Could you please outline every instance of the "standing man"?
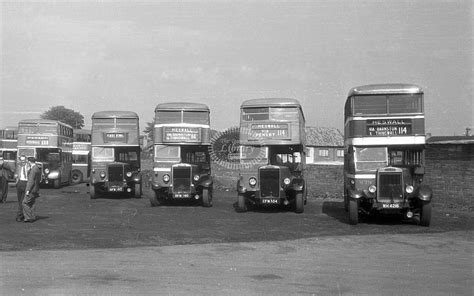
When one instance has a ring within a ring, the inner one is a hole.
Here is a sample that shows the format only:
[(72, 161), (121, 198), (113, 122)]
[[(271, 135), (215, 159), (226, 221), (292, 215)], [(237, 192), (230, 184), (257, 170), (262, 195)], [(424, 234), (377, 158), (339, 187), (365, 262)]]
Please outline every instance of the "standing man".
[(0, 156), (0, 203), (5, 203), (7, 198), (8, 190), (8, 183), (9, 175), (12, 174), (12, 170), (9, 165), (8, 163), (4, 162), (4, 160), (3, 156)]
[(27, 157), (31, 168), (28, 175), (28, 179), (26, 187), (26, 193), (22, 203), (23, 207), (24, 222), (33, 222), (36, 220), (35, 211), (35, 202), (37, 197), (39, 197), (39, 187), (41, 179), (41, 172), (37, 165), (36, 166), (36, 161), (34, 157)]
[(25, 196), (26, 191), (26, 187), (28, 179), (28, 174), (30, 169), (25, 155), (21, 155), (19, 159), (19, 164), (17, 167), (15, 176), (16, 178), (16, 184), (18, 203), (18, 208), (16, 220), (18, 222), (24, 222), (23, 208), (22, 204)]

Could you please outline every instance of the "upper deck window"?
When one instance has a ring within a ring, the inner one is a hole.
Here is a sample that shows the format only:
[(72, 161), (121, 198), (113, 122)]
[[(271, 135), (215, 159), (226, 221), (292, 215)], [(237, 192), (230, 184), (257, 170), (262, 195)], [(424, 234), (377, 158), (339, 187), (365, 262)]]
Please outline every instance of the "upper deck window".
[(16, 131), (12, 130), (1, 130), (0, 133), (0, 139), (17, 139), (17, 135)]
[(116, 124), (117, 128), (127, 128), (131, 129), (136, 128), (138, 123), (136, 118), (117, 118), (116, 120)]
[(93, 119), (93, 123), (92, 124), (93, 128), (97, 129), (101, 129), (114, 128), (115, 126), (114, 119), (112, 118), (95, 118), (97, 119)]
[(19, 129), (19, 133), (22, 134), (58, 134), (58, 129), (56, 124), (52, 123), (46, 123), (38, 124), (34, 123), (30, 124), (31, 123), (21, 124), (20, 122)]
[(242, 120), (245, 121), (251, 121), (268, 120), (269, 118), (269, 107), (264, 107), (262, 108), (246, 108), (242, 109)]
[(274, 107), (270, 108), (270, 119), (275, 120), (280, 121), (278, 120), (287, 121), (293, 121), (298, 120), (298, 109), (294, 107), (285, 107), (279, 108)]
[(371, 114), (383, 114), (387, 113), (387, 101), (386, 96), (378, 95), (373, 96), (357, 96), (353, 98), (354, 104), (354, 115)]
[(298, 108), (294, 107), (267, 107), (255, 108), (251, 107), (242, 109), (242, 121), (265, 121), (269, 120), (280, 121), (294, 121), (298, 120), (299, 112)]
[(388, 106), (389, 108), (388, 112), (392, 114), (397, 113), (422, 113), (422, 101), (420, 95), (394, 95), (388, 97)]
[(182, 118), (181, 115), (181, 111), (157, 111), (156, 114), (156, 123), (164, 124), (169, 123), (181, 123)]
[(183, 122), (186, 123), (198, 124), (209, 125), (209, 116), (208, 112), (196, 111), (183, 111)]
[(421, 113), (423, 112), (422, 105), (422, 94), (400, 94), (398, 95), (382, 95), (360, 96), (353, 96), (354, 115), (390, 114), (406, 114)]

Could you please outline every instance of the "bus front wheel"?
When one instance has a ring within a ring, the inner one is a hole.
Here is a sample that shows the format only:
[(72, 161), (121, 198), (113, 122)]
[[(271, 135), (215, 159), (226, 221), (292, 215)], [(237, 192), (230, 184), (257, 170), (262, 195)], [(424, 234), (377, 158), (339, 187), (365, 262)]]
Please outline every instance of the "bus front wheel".
[(212, 188), (203, 188), (202, 195), (202, 203), (203, 207), (212, 207)]
[(137, 198), (141, 198), (142, 194), (142, 189), (141, 184), (135, 184), (134, 187), (134, 197)]
[(353, 199), (349, 199), (349, 222), (351, 225), (355, 225), (358, 224), (359, 212), (358, 214), (359, 208), (358, 200)]
[(56, 189), (60, 188), (61, 182), (61, 181), (58, 177), (58, 179), (53, 180), (53, 187)]
[(78, 184), (83, 182), (83, 175), (80, 171), (76, 170), (75, 169), (72, 173), (71, 178), (73, 184)]
[(301, 192), (297, 192), (295, 198), (295, 212), (298, 213), (303, 213), (304, 209), (304, 202), (303, 193)]
[(89, 186), (89, 190), (90, 198), (92, 199), (96, 199), (98, 196), (98, 194), (97, 194), (95, 185), (91, 184)]
[(420, 225), (423, 226), (430, 226), (432, 206), (430, 202), (423, 202), (423, 203), (420, 210)]
[(238, 199), (237, 208), (239, 212), (246, 212), (247, 210), (247, 199), (245, 195), (240, 193), (238, 195)]
[(150, 198), (149, 198), (151, 206), (154, 207), (155, 207), (159, 206), (163, 204), (164, 200), (162, 193), (158, 192), (159, 191), (154, 191), (154, 193), (150, 195)]

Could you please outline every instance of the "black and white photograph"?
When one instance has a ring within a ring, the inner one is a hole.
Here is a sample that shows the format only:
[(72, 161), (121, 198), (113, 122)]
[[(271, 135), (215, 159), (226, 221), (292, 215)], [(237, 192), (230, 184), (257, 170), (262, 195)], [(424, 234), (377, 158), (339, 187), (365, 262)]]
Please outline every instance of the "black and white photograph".
[(469, 0), (295, 0), (187, 0), (183, 1), (147, 0), (0, 0), (0, 295), (472, 295), (474, 290), (473, 261), (474, 138), (473, 3)]

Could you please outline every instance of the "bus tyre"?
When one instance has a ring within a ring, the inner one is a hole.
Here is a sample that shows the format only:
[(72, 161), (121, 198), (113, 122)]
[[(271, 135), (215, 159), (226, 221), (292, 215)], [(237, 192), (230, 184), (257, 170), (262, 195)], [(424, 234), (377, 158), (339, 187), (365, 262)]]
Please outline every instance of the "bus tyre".
[(428, 227), (429, 225), (430, 227), (432, 206), (430, 202), (423, 202), (420, 209), (420, 224), (421, 226), (425, 226)]
[(141, 198), (142, 194), (142, 189), (141, 184), (135, 184), (134, 187), (134, 198)]
[(154, 191), (154, 193), (150, 195), (149, 201), (150, 200), (151, 207), (156, 207), (162, 205), (164, 200), (163, 199), (162, 194), (160, 192)]
[(303, 193), (301, 192), (297, 192), (295, 198), (295, 212), (298, 213), (303, 213), (304, 209), (304, 204)]
[(203, 207), (212, 207), (212, 189), (210, 188), (203, 188), (202, 195), (202, 203)]
[(53, 187), (56, 189), (60, 188), (61, 182), (61, 181), (58, 177), (58, 179), (53, 180)]
[(91, 184), (90, 183), (89, 190), (90, 198), (92, 199), (96, 199), (98, 196), (98, 194), (97, 194), (95, 185)]
[(246, 212), (247, 210), (247, 199), (245, 195), (239, 193), (238, 196), (237, 208), (239, 212)]
[(359, 216), (358, 210), (359, 210), (358, 200), (353, 199), (349, 199), (349, 203), (348, 201), (349, 207), (349, 223), (352, 225), (354, 225), (358, 224)]
[(349, 208), (348, 198), (347, 195), (344, 195), (344, 208), (345, 212), (348, 212)]
[(76, 170), (74, 170), (71, 175), (71, 180), (73, 184), (78, 184), (83, 182), (83, 175), (80, 171)]

